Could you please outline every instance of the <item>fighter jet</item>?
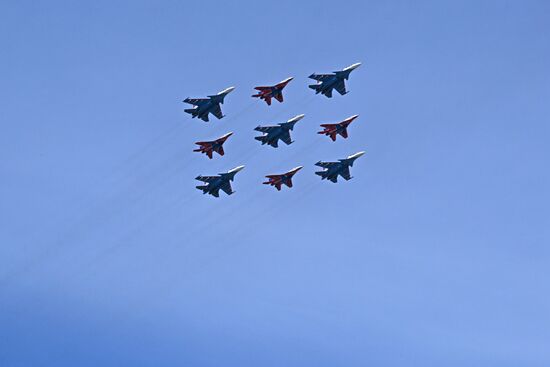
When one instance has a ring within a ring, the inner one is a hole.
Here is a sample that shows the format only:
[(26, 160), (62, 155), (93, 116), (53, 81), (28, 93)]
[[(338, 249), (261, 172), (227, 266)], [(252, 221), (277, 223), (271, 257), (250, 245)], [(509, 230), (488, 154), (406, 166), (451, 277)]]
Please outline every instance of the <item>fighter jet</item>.
[(215, 95), (211, 95), (206, 98), (187, 98), (182, 101), (195, 106), (190, 109), (185, 109), (185, 112), (191, 114), (193, 118), (197, 117), (206, 122), (210, 121), (209, 120), (209, 113), (211, 113), (218, 119), (224, 118), (220, 105), (224, 103), (224, 99), (226, 95), (233, 91), (236, 87), (230, 87)]
[(280, 191), (282, 184), (287, 185), (290, 189), (293, 185), (292, 182), (292, 178), (299, 170), (303, 168), (302, 166), (297, 166), (299, 167), (294, 168), (287, 172), (282, 174), (267, 175), (268, 181), (262, 183), (267, 185), (275, 186), (278, 191)]
[(258, 126), (253, 130), (259, 131), (265, 133), (261, 136), (254, 137), (259, 141), (263, 144), (261, 145), (268, 144), (276, 149), (278, 146), (278, 141), (281, 140), (288, 145), (292, 143), (290, 135), (290, 130), (293, 130), (295, 124), (305, 116), (304, 114), (300, 114), (283, 123), (279, 123), (278, 125), (270, 126)]
[(352, 71), (361, 65), (361, 63), (356, 63), (352, 65), (347, 67), (340, 71), (336, 71), (330, 74), (312, 74), (308, 77), (318, 81), (318, 83), (313, 85), (309, 85), (309, 88), (316, 90), (316, 94), (321, 93), (327, 97), (332, 99), (332, 92), (334, 88), (339, 94), (343, 95), (347, 93), (344, 80), (348, 80), (351, 71)]
[(318, 134), (323, 134), (330, 137), (334, 142), (336, 139), (336, 135), (339, 134), (344, 138), (348, 138), (347, 128), (359, 115), (354, 115), (340, 122), (332, 124), (321, 124), (320, 126), (324, 128), (324, 130), (318, 132)]
[(230, 132), (213, 141), (206, 141), (196, 142), (195, 144), (201, 146), (197, 149), (193, 150), (195, 152), (205, 153), (211, 160), (213, 156), (213, 152), (215, 152), (222, 156), (224, 155), (223, 145), (228, 138), (230, 136), (234, 133)]
[(318, 161), (315, 165), (326, 169), (322, 171), (316, 172), (314, 173), (318, 175), (323, 179), (327, 179), (335, 183), (336, 183), (339, 175), (345, 179), (346, 181), (352, 178), (349, 168), (353, 166), (354, 161), (366, 152), (362, 151), (351, 155), (344, 159), (339, 159), (338, 162), (326, 162)]
[(290, 77), (273, 86), (260, 86), (253, 88), (260, 92), (251, 97), (257, 97), (264, 100), (268, 104), (266, 105), (271, 105), (271, 99), (274, 98), (280, 102), (283, 102), (283, 96), (282, 91), (286, 86), (294, 78)]
[(234, 193), (231, 186), (230, 182), (234, 180), (235, 175), (245, 167), (243, 166), (239, 166), (230, 170), (226, 173), (221, 173), (216, 176), (203, 176), (199, 175), (195, 179), (206, 183), (206, 185), (196, 186), (196, 188), (203, 191), (203, 194), (209, 194), (215, 197), (219, 197), (219, 189), (223, 190), (228, 196)]

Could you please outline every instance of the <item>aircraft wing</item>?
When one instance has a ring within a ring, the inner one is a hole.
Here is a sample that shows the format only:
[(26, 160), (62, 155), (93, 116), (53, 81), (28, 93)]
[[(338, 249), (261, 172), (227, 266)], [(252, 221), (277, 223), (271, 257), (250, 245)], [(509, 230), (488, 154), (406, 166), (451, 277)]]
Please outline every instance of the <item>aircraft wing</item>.
[(326, 178), (330, 179), (329, 180), (335, 183), (337, 183), (337, 176), (331, 176)]
[(329, 168), (335, 165), (339, 164), (339, 162), (324, 162), (320, 161), (315, 164), (315, 165), (321, 167), (325, 168)]
[(200, 175), (196, 177), (196, 180), (202, 181), (208, 183), (214, 181), (220, 177), (221, 176), (202, 176)]
[(271, 90), (271, 87), (269, 86), (260, 86), (253, 88), (259, 91), (264, 91)]
[(216, 190), (213, 190), (210, 192), (212, 196), (213, 195), (215, 197), (219, 197), (219, 189), (214, 189)]
[(272, 175), (266, 175), (265, 177), (269, 179), (268, 181), (262, 183), (264, 184), (268, 184), (272, 186), (275, 186), (280, 192), (282, 183), (282, 176), (284, 176), (279, 174), (276, 174)]
[(308, 77), (310, 78), (321, 82), (326, 80), (334, 76), (333, 74), (314, 74), (316, 73), (312, 74)]
[(279, 128), (279, 126), (259, 126), (254, 129), (256, 131), (265, 132), (263, 133), (268, 133), (274, 130)]
[(203, 147), (208, 147), (212, 145), (212, 142), (206, 141), (202, 141), (200, 142), (195, 142), (195, 144), (200, 146)]
[(220, 106), (221, 105), (217, 104), (211, 108), (209, 112), (213, 114), (216, 118), (220, 119), (224, 117)]
[(186, 98), (183, 102), (193, 105), (199, 105), (208, 101), (210, 100), (207, 98)]
[(229, 181), (228, 181), (219, 187), (227, 194), (230, 195), (234, 192), (233, 191), (231, 185)]
[(348, 166), (344, 167), (343, 167), (341, 171), (339, 173), (346, 181), (351, 179), (350, 171)]
[(279, 93), (275, 95), (274, 94), (274, 98), (278, 100), (278, 101), (282, 103), (284, 99), (283, 98), (283, 94), (281, 93)]
[(335, 84), (334, 87), (339, 94), (343, 95), (347, 93), (345, 86), (344, 80), (341, 80)]
[(290, 137), (290, 132), (287, 130), (281, 134), (280, 138), (284, 143), (288, 145), (292, 143), (291, 136)]

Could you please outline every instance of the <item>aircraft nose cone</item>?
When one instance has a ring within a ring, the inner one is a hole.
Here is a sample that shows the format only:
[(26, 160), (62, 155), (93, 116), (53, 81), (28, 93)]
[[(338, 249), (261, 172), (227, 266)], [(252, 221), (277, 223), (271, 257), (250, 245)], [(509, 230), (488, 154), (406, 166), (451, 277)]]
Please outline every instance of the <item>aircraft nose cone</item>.
[(294, 167), (293, 171), (296, 172), (302, 169), (303, 167), (304, 166), (299, 166), (295, 168)]

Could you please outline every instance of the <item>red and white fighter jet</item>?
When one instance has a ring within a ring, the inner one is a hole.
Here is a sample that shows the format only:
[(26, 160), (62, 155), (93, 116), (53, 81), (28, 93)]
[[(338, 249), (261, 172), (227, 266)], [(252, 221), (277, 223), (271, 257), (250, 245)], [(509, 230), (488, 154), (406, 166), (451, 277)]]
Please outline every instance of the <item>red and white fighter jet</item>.
[(275, 186), (279, 192), (283, 183), (290, 188), (293, 187), (292, 178), (299, 170), (303, 168), (301, 165), (297, 167), (292, 169), (285, 173), (281, 174), (267, 175), (268, 181), (262, 183), (267, 185)]
[(332, 124), (321, 124), (320, 126), (324, 128), (324, 130), (318, 132), (318, 134), (323, 134), (330, 137), (334, 142), (336, 139), (336, 135), (338, 134), (345, 138), (349, 137), (348, 136), (347, 128), (359, 115), (354, 115), (340, 122)]
[(208, 141), (196, 142), (195, 144), (201, 146), (197, 149), (193, 150), (195, 152), (205, 153), (211, 160), (214, 152), (218, 153), (222, 157), (224, 154), (223, 143), (234, 133), (230, 132), (213, 141)]
[(260, 92), (251, 97), (256, 97), (265, 100), (268, 105), (271, 105), (271, 99), (274, 98), (279, 102), (283, 102), (283, 96), (282, 91), (286, 86), (294, 78), (290, 77), (273, 86), (260, 86), (253, 88)]

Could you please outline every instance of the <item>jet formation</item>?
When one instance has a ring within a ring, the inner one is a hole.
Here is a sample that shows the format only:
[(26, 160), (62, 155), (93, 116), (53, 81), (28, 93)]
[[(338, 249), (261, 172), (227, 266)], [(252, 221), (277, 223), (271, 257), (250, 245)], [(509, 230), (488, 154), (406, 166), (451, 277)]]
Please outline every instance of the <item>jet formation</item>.
[[(352, 71), (359, 67), (362, 63), (355, 63), (339, 71), (327, 74), (311, 74), (308, 78), (316, 80), (318, 84), (308, 85), (316, 93), (331, 98), (334, 89), (342, 96), (348, 93), (345, 82), (349, 77)], [(236, 88), (230, 87), (218, 93), (204, 98), (186, 98), (183, 102), (193, 105), (193, 108), (185, 109), (193, 118), (197, 117), (205, 122), (209, 122), (209, 114), (214, 115), (218, 120), (224, 117), (221, 108), (226, 96)], [(273, 125), (257, 126), (254, 130), (263, 134), (254, 138), (264, 145), (269, 145), (274, 148), (279, 148), (279, 140), (288, 145), (293, 143), (290, 132), (294, 129), (296, 123), (305, 117), (303, 113), (284, 122)], [(347, 157), (333, 161), (318, 161), (315, 165), (323, 169), (314, 173), (322, 178), (337, 184), (339, 176), (347, 181), (352, 179), (350, 169), (358, 158), (366, 153), (361, 151)], [(195, 179), (204, 183), (195, 187), (204, 193), (218, 198), (220, 189), (228, 195), (234, 194), (231, 184), (235, 177), (245, 166), (241, 165), (220, 174), (212, 176), (199, 175)], [(251, 97), (262, 99), (270, 107), (273, 99), (281, 103), (284, 101), (282, 91), (294, 78), (290, 77), (272, 86), (259, 86), (253, 88), (258, 92)], [(338, 122), (321, 124), (322, 130), (316, 133), (327, 136), (334, 142), (339, 134), (344, 139), (348, 139), (348, 127), (359, 115), (354, 115)], [(194, 143), (200, 147), (192, 151), (205, 154), (209, 159), (213, 158), (214, 152), (221, 156), (225, 154), (223, 144), (234, 133), (230, 132), (212, 141), (201, 141)], [(267, 180), (263, 184), (275, 187), (277, 191), (281, 191), (283, 184), (289, 188), (293, 187), (293, 176), (304, 167), (299, 166), (283, 173), (266, 175)]]

